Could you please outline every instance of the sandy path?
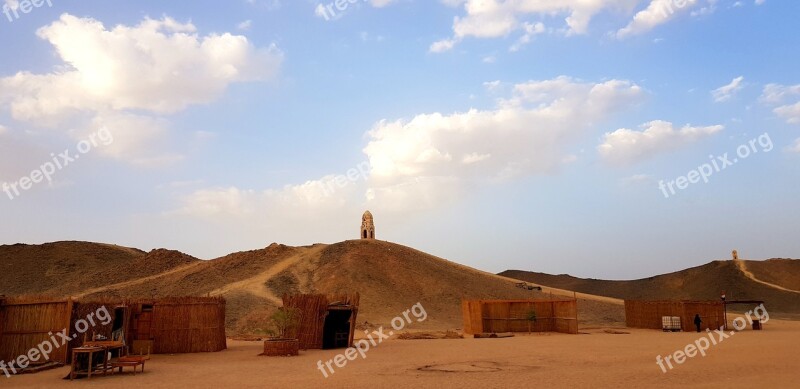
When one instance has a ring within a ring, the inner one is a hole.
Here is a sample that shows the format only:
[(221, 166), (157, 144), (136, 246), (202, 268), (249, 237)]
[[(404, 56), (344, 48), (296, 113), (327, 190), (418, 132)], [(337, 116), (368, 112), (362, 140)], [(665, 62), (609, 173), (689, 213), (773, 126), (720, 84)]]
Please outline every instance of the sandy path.
[(138, 279), (123, 282), (115, 284), (98, 287), (85, 290), (77, 295), (73, 295), (73, 298), (79, 298), (88, 295), (109, 290), (120, 289), (145, 283), (166, 276), (199, 267), (208, 262), (205, 261), (199, 261), (174, 268), (165, 272)]
[(317, 255), (327, 247), (325, 245), (308, 249), (291, 256), (277, 263), (265, 271), (253, 277), (226, 285), (211, 292), (210, 295), (214, 296), (223, 295), (232, 291), (246, 291), (258, 296), (269, 300), (278, 305), (282, 305), (282, 299), (274, 294), (265, 284), (274, 277), (290, 267), (295, 265), (307, 258)]
[(125, 374), (72, 382), (61, 380), (69, 371), (65, 368), (7, 379), (0, 377), (2, 388), (194, 388), (362, 388), (494, 388), (517, 387), (560, 388), (796, 388), (800, 363), (796, 357), (800, 344), (800, 323), (773, 320), (765, 324), (765, 331), (743, 331), (710, 348), (704, 358), (698, 355), (664, 373), (656, 363), (656, 356), (671, 354), (700, 338), (696, 333), (665, 333), (653, 330), (629, 330), (630, 334), (614, 335), (595, 330), (586, 335), (544, 334), (501, 339), (468, 339), (417, 341), (388, 340), (367, 352), (365, 360), (359, 356), (326, 379), (317, 368), (317, 361), (329, 361), (342, 350), (315, 350), (302, 352), (299, 357), (285, 358), (257, 357), (262, 348), (261, 343), (229, 341), (229, 349), (219, 353), (173, 355), (156, 355), (147, 364), (144, 374)]
[(758, 283), (777, 289), (788, 292), (795, 293), (800, 293), (800, 291), (790, 289), (758, 279), (754, 274), (747, 269), (746, 264), (743, 260), (734, 260), (734, 261), (739, 269), (745, 276)]

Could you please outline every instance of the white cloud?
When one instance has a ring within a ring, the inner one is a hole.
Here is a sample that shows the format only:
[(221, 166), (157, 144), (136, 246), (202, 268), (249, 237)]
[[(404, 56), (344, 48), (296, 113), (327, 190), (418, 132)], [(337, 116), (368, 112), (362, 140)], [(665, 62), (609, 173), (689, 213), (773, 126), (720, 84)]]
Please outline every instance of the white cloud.
[(743, 75), (733, 79), (730, 83), (726, 85), (716, 89), (711, 92), (715, 102), (724, 102), (729, 100), (739, 91), (743, 88), (742, 83), (744, 79)]
[(434, 53), (440, 53), (451, 50), (454, 46), (456, 42), (450, 39), (445, 39), (432, 43), (429, 48), (429, 52)]
[(800, 101), (794, 104), (781, 106), (774, 109), (774, 112), (779, 116), (784, 119), (789, 123), (794, 124), (800, 124)]
[(493, 92), (494, 92), (500, 89), (499, 88), (503, 87), (504, 84), (499, 80), (493, 80), (495, 81), (484, 82), (483, 85), (488, 91)]
[[(38, 30), (37, 35), (52, 45), (63, 63), (58, 70), (44, 74), (22, 72), (0, 79), (0, 107), (7, 107), (15, 120), (52, 128), (84, 127), (94, 122), (109, 122), (108, 129), (125, 135), (114, 143), (114, 156), (129, 158), (153, 157), (135, 154), (148, 150), (147, 144), (163, 132), (162, 126), (142, 127), (130, 125), (133, 116), (142, 125), (160, 121), (160, 116), (176, 113), (191, 105), (210, 103), (221, 95), (231, 83), (267, 80), (276, 74), (282, 61), (282, 54), (274, 47), (256, 48), (244, 37), (226, 33), (200, 36), (192, 23), (181, 23), (167, 17), (159, 20), (146, 19), (136, 26), (118, 25), (109, 29), (97, 20), (64, 14), (55, 22)], [(114, 128), (114, 122), (121, 122), (120, 128)]]
[(364, 201), (364, 181), (349, 182), (343, 186), (336, 186), (334, 174), (320, 178), (296, 185), (288, 185), (282, 188), (259, 191), (234, 187), (220, 188), (209, 188), (197, 190), (181, 198), (181, 206), (167, 215), (201, 218), (211, 221), (242, 220), (261, 221), (266, 225), (268, 220), (281, 225), (286, 221), (294, 218), (312, 220), (316, 217), (342, 211), (347, 208), (360, 208)]
[(800, 95), (800, 85), (788, 86), (777, 84), (769, 84), (764, 87), (760, 100), (765, 103), (772, 104), (778, 104), (784, 102), (788, 98)]
[(725, 127), (721, 125), (702, 127), (695, 127), (687, 125), (680, 129), (675, 129), (672, 123), (664, 121), (653, 121), (642, 125), (640, 131), (622, 128), (610, 133), (605, 134), (602, 144), (598, 146), (598, 152), (603, 159), (613, 164), (620, 165), (626, 165), (641, 161), (657, 155), (675, 150), (722, 131)]
[(509, 51), (514, 52), (518, 51), (524, 46), (528, 44), (535, 35), (541, 34), (545, 32), (545, 27), (543, 23), (539, 22), (534, 24), (528, 23), (523, 24), (524, 35), (519, 38), (509, 49)]
[(392, 215), (404, 215), (411, 211), (426, 210), (451, 201), (477, 185), (542, 173), (550, 173), (575, 159), (566, 149), (600, 121), (640, 101), (644, 93), (640, 87), (627, 81), (612, 80), (601, 83), (587, 83), (565, 77), (550, 80), (529, 82), (515, 85), (513, 95), (499, 101), (492, 110), (473, 110), (445, 115), (439, 113), (421, 114), (410, 120), (379, 121), (368, 134), (368, 143), (363, 150), (371, 165), (370, 177), (330, 191), (333, 175), (275, 190), (256, 191), (237, 188), (214, 188), (195, 191), (182, 199), (180, 209), (173, 214), (218, 220), (231, 219), (264, 220), (269, 217), (275, 223), (307, 217), (310, 221), (325, 215), (351, 214), (365, 207)]
[(244, 31), (249, 30), (252, 26), (252, 20), (246, 20), (242, 22), (241, 22), (237, 25), (237, 29)]
[(792, 145), (787, 148), (787, 151), (794, 153), (800, 153), (800, 138), (797, 138)]
[(708, 5), (704, 6), (692, 11), (690, 14), (693, 17), (700, 17), (713, 14), (717, 9), (716, 4), (719, 0), (708, 0)]
[(636, 174), (631, 176), (623, 178), (619, 180), (620, 184), (624, 186), (635, 186), (655, 182), (655, 179), (651, 175), (643, 174)]
[(789, 123), (794, 124), (800, 124), (800, 85), (787, 86), (776, 84), (769, 84), (764, 87), (760, 101), (768, 105), (777, 106), (772, 110), (775, 114), (784, 119)]
[[(415, 199), (413, 192), (424, 193), (425, 200), (440, 198), (435, 189), (440, 183), (443, 192), (448, 193), (468, 187), (473, 183), (488, 182), (551, 172), (571, 160), (564, 149), (598, 122), (636, 103), (642, 98), (643, 92), (638, 86), (627, 81), (613, 80), (597, 84), (579, 82), (566, 76), (550, 80), (529, 82), (516, 85), (512, 97), (499, 100), (494, 110), (471, 110), (447, 115), (436, 113), (418, 115), (410, 120), (380, 121), (369, 134), (369, 142), (364, 149), (373, 168), (369, 184), (374, 202), (378, 204), (394, 203), (403, 199)], [(403, 202), (399, 206), (409, 206), (413, 203)]]
[(450, 49), (465, 38), (504, 38), (516, 32), (523, 32), (510, 51), (515, 51), (528, 42), (534, 34), (530, 32), (530, 26), (538, 26), (543, 20), (564, 16), (564, 26), (556, 26), (553, 30), (563, 32), (567, 35), (584, 34), (588, 32), (590, 23), (597, 15), (607, 12), (616, 12), (627, 15), (632, 13), (637, 6), (643, 3), (648, 5), (635, 13), (631, 21), (624, 27), (611, 34), (619, 39), (647, 32), (660, 25), (667, 23), (682, 14), (687, 14), (700, 3), (705, 5), (692, 13), (693, 17), (713, 13), (719, 0), (441, 0), (446, 5), (463, 8), (465, 15), (455, 16), (452, 28), (453, 36), (436, 42), (430, 48), (430, 52), (442, 52)]
[(640, 34), (651, 30), (654, 28), (667, 22), (681, 14), (686, 12), (697, 4), (698, 0), (652, 0), (648, 6), (634, 15), (633, 20), (625, 27), (617, 31), (616, 38), (625, 38), (634, 35)]
[[(452, 28), (454, 37), (434, 43), (439, 49), (450, 48), (456, 43), (468, 37), (483, 38), (500, 38), (517, 31), (523, 31), (521, 40), (526, 43), (532, 34), (526, 30), (531, 26), (539, 26), (539, 22), (531, 21), (526, 18), (547, 18), (559, 15), (565, 16), (565, 30), (567, 34), (586, 34), (590, 22), (594, 16), (605, 10), (630, 10), (640, 0), (521, 0), (515, 1), (493, 0), (444, 1), (447, 5), (456, 6), (462, 5), (466, 15), (455, 17)], [(431, 52), (440, 52), (445, 50), (435, 51), (431, 45)]]

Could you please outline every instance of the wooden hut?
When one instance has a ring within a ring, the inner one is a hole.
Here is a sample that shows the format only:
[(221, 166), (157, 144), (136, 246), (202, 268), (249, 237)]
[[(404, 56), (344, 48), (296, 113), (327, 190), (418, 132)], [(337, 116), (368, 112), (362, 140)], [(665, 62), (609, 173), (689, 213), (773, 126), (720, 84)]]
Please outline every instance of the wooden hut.
[[(464, 322), (464, 333), (469, 334), (515, 332), (556, 332), (572, 334), (578, 334), (577, 315), (577, 299), (533, 299), (529, 300), (462, 300), (462, 311)], [(534, 314), (537, 320), (531, 320)]]
[[(124, 340), (126, 345), (131, 346), (137, 341), (152, 341), (151, 353), (188, 353), (220, 351), (226, 349), (225, 320), (225, 300), (218, 297), (210, 298), (183, 297), (142, 300), (121, 300), (87, 301), (32, 299), (7, 299), (0, 304), (0, 360), (9, 361), (27, 353), (45, 341), (57, 340), (52, 355), (33, 364), (52, 362), (67, 363), (70, 349), (81, 345), (85, 337), (99, 336), (114, 340)], [(53, 335), (66, 330), (72, 340), (65, 345), (61, 338)]]
[(299, 321), (294, 333), (289, 336), (298, 339), (300, 349), (331, 349), (352, 347), (360, 299), (360, 295), (357, 293), (336, 295), (308, 294), (283, 295), (283, 307), (290, 309), (295, 309), (299, 315)]
[(708, 329), (718, 329), (725, 324), (724, 303), (720, 301), (689, 301), (667, 300), (652, 301), (632, 300), (625, 300), (626, 325), (631, 328), (662, 329), (662, 317), (680, 317), (682, 331), (694, 330), (694, 318), (697, 313), (702, 319), (701, 330)]

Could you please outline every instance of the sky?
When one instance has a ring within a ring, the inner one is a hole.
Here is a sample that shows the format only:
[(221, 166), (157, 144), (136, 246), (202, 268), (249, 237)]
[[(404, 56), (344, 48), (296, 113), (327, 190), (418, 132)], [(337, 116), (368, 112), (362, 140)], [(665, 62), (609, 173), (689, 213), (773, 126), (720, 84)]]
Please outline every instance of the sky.
[(305, 0), (179, 1), (0, 0), (0, 219), (0, 245), (74, 240), (110, 243), (143, 249), (169, 248), (207, 259), (278, 243), (302, 245), (357, 239), (363, 211), (374, 213), (377, 239), (395, 242), (489, 272), (516, 269), (608, 279), (642, 278), (729, 258), (732, 249), (748, 259), (800, 257), (798, 198), (800, 194), (800, 36), (796, 28), (800, 2), (769, 0), (355, 0), (334, 2)]

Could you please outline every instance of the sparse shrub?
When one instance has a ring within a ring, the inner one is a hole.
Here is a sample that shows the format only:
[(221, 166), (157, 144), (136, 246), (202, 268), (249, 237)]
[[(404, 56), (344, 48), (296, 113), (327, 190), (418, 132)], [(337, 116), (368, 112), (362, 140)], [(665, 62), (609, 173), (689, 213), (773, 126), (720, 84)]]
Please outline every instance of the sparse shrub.
[(535, 311), (536, 310), (530, 310), (530, 311), (526, 313), (526, 317), (525, 317), (528, 322), (528, 326), (529, 332), (530, 334), (532, 331), (532, 326), (537, 320), (537, 315)]

